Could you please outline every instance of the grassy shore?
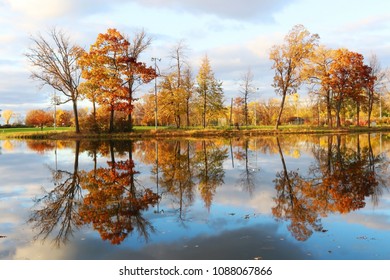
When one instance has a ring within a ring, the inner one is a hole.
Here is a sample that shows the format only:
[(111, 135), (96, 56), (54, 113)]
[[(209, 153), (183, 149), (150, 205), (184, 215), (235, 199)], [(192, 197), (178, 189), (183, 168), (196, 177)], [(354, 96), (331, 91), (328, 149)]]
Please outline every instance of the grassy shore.
[(201, 128), (179, 129), (168, 127), (158, 127), (157, 131), (154, 127), (134, 127), (134, 132), (120, 133), (115, 133), (111, 134), (105, 133), (98, 134), (94, 133), (84, 133), (76, 134), (73, 128), (45, 128), (41, 130), (38, 128), (8, 128), (0, 129), (0, 139), (57, 139), (61, 140), (72, 139), (129, 139), (156, 138), (191, 138), (214, 137), (229, 137), (252, 136), (270, 135), (293, 134), (338, 134), (353, 133), (384, 132), (390, 132), (390, 126), (379, 126), (370, 128), (366, 127), (351, 127), (338, 129), (334, 128), (302, 126), (281, 126), (276, 131), (273, 126), (242, 127), (238, 129), (230, 127), (206, 128), (206, 129)]

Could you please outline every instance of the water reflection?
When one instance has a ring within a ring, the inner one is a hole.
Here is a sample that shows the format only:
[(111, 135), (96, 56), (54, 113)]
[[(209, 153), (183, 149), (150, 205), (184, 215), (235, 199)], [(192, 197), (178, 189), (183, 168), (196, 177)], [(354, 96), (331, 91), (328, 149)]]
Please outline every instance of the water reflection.
[(277, 194), (275, 198), (275, 207), (271, 210), (276, 218), (290, 221), (288, 228), (292, 234), (297, 240), (304, 241), (308, 239), (314, 231), (326, 231), (321, 225), (321, 218), (335, 212), (343, 214), (362, 208), (366, 205), (365, 200), (370, 196), (376, 203), (387, 180), (384, 176), (388, 163), (382, 155), (374, 155), (370, 135), (367, 135), (366, 144), (362, 147), (360, 139), (357, 135), (355, 143), (343, 141), (341, 135), (323, 137), (327, 140), (326, 147), (314, 144), (312, 149), (315, 161), (311, 165), (308, 173), (304, 175), (298, 170), (289, 170), (284, 158), (279, 138), (276, 138), (283, 169), (282, 171), (278, 172), (274, 181)]
[[(75, 146), (73, 170), (60, 170), (56, 168), (49, 167), (52, 177), (53, 188), (49, 191), (47, 191), (40, 197), (35, 199), (37, 209), (32, 211), (32, 214), (28, 222), (33, 224), (33, 227), (39, 231), (34, 239), (42, 238), (44, 241), (54, 230), (56, 233), (54, 240), (57, 245), (65, 243), (73, 232), (81, 226), (81, 217), (79, 213), (79, 207), (82, 203), (82, 190), (80, 184), (81, 179), (79, 173), (79, 161), (80, 141), (76, 141)], [(44, 150), (53, 149), (57, 146), (47, 142), (27, 142), (28, 146), (32, 149), (40, 153)]]
[[(35, 200), (35, 204), (28, 221), (36, 231), (35, 239), (44, 241), (50, 239), (58, 246), (68, 244), (72, 236), (87, 227), (91, 227), (101, 238), (112, 244), (122, 244), (132, 236), (145, 241), (162, 232), (157, 227), (160, 220), (167, 221), (172, 218), (184, 228), (191, 226), (196, 216), (197, 202), (201, 201), (209, 216), (213, 214), (213, 205), (227, 205), (233, 203), (234, 196), (228, 194), (232, 188), (247, 195), (248, 203), (257, 199), (264, 190), (271, 192), (269, 202), (273, 204), (268, 210), (272, 218), (284, 225), (296, 241), (308, 241), (315, 233), (324, 234), (330, 230), (324, 220), (329, 215), (344, 214), (364, 208), (369, 199), (377, 206), (388, 181), (387, 173), (388, 162), (378, 135), (331, 135), (318, 137), (314, 136), (268, 137), (242, 139), (145, 141), (110, 141), (106, 142), (92, 141), (58, 142), (48, 141), (28, 141), (25, 146), (41, 155), (54, 152), (55, 160), (49, 168), (52, 183), (44, 185), (44, 191)], [(58, 151), (72, 149), (72, 160), (70, 168), (57, 167), (65, 158)], [(261, 214), (243, 215), (232, 230), (240, 233), (246, 230), (235, 228), (247, 219), (256, 219)], [(215, 222), (225, 223), (230, 218), (240, 219), (226, 206), (226, 217)], [(255, 224), (251, 224), (249, 232), (257, 232)], [(246, 207), (246, 201), (242, 198), (240, 207)], [(226, 199), (221, 203), (221, 194), (226, 194)], [(226, 236), (219, 232), (222, 241)], [(252, 238), (252, 243), (261, 242)], [(267, 184), (267, 176), (272, 176)], [(221, 228), (220, 224), (213, 229)]]

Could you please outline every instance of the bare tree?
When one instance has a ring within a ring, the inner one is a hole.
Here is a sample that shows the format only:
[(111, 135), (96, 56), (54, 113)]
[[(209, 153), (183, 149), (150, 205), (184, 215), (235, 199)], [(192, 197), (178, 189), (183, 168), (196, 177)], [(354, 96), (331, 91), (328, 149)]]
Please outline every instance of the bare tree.
[(245, 125), (248, 126), (248, 101), (250, 97), (251, 94), (255, 93), (256, 89), (253, 84), (254, 75), (250, 68), (241, 76), (240, 93), (242, 94), (244, 102), (244, 109)]
[(77, 61), (84, 51), (83, 49), (78, 46), (72, 44), (68, 36), (62, 31), (53, 28), (48, 33), (48, 38), (46, 38), (41, 34), (31, 38), (33, 44), (25, 55), (30, 63), (33, 67), (31, 74), (31, 78), (41, 82), (42, 87), (47, 85), (62, 93), (66, 98), (62, 103), (72, 102), (75, 121), (76, 133), (80, 132), (77, 103), (79, 98), (79, 92), (78, 87), (80, 83), (81, 73), (79, 66), (77, 65)]
[[(135, 32), (132, 39), (128, 38), (127, 37), (127, 41), (130, 42), (127, 55), (130, 58), (135, 61), (138, 61), (140, 54), (146, 50), (150, 46), (152, 42), (152, 38), (148, 37), (144, 30), (140, 30), (142, 31)], [(130, 69), (135, 65), (129, 62), (128, 67), (129, 67), (128, 72), (135, 74), (129, 75), (129, 79), (127, 79), (128, 89), (128, 95), (129, 103), (131, 103), (135, 100), (133, 96), (136, 91), (143, 83), (142, 77), (139, 76), (134, 69)], [(132, 113), (130, 112), (128, 116), (128, 121), (130, 125), (130, 129), (132, 129), (133, 122), (132, 121)]]
[(187, 45), (186, 45), (184, 40), (181, 40), (171, 49), (170, 54), (170, 58), (173, 62), (171, 68), (175, 68), (175, 70), (177, 77), (177, 88), (180, 88), (182, 83), (182, 76), (183, 68), (187, 66), (188, 68), (188, 65), (186, 59), (187, 59), (186, 52), (188, 49)]
[(372, 86), (368, 88), (367, 92), (368, 94), (368, 104), (367, 108), (368, 114), (368, 126), (371, 127), (371, 115), (373, 107), (374, 102), (379, 99), (380, 105), (380, 118), (382, 114), (381, 98), (381, 94), (386, 90), (385, 82), (386, 84), (386, 75), (388, 71), (386, 69), (382, 69), (381, 65), (376, 55), (372, 54), (369, 60), (369, 66), (371, 69), (371, 76), (374, 77)]

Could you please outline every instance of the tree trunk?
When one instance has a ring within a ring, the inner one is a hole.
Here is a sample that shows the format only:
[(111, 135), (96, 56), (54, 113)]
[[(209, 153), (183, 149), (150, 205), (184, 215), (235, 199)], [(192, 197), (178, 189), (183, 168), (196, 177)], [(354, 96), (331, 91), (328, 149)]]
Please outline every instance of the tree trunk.
[(75, 125), (76, 133), (80, 133), (79, 120), (78, 116), (77, 99), (72, 99), (74, 115), (75, 121)]
[(280, 123), (281, 117), (283, 110), (286, 96), (285, 92), (282, 97), (281, 105), (280, 108), (276, 124), (275, 129), (277, 130), (278, 128)]
[(337, 128), (340, 128), (341, 126), (341, 120), (340, 116), (341, 106), (341, 102), (339, 101), (337, 101), (336, 108), (336, 124)]
[(245, 114), (245, 125), (248, 126), (248, 107), (247, 100), (247, 96), (245, 96), (244, 112)]
[(331, 128), (333, 127), (332, 118), (331, 107), (331, 103), (330, 92), (327, 93), (326, 101), (327, 105), (326, 103), (327, 109), (327, 125)]
[(109, 133), (113, 133), (114, 131), (114, 111), (115, 110), (111, 109), (110, 114), (110, 122), (109, 129)]
[[(129, 81), (128, 84), (128, 98), (129, 106), (133, 105), (132, 104), (133, 99), (132, 95), (133, 91), (133, 83)], [(132, 131), (133, 129), (132, 111), (132, 107), (129, 111), (128, 116), (129, 130)]]
[(186, 126), (189, 127), (190, 125), (190, 113), (189, 109), (190, 111), (189, 104), (189, 99), (187, 99), (186, 106), (187, 106), (186, 111)]
[(356, 110), (357, 115), (356, 126), (360, 126), (360, 102), (357, 102), (357, 112)]
[(371, 117), (373, 106), (373, 96), (372, 92), (369, 91), (368, 102), (368, 126), (370, 129), (371, 125)]
[(203, 128), (207, 127), (206, 126), (206, 116), (207, 100), (206, 93), (204, 93), (204, 97), (203, 112)]

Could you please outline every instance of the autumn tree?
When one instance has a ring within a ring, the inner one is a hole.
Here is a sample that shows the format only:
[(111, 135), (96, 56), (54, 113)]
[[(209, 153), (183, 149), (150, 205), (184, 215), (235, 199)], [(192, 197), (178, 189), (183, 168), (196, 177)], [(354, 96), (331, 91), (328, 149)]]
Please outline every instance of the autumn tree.
[(277, 119), (275, 128), (277, 129), (280, 123), (285, 101), (287, 95), (296, 93), (302, 82), (303, 78), (301, 74), (301, 70), (305, 62), (312, 54), (318, 43), (319, 37), (317, 34), (312, 34), (302, 25), (295, 25), (292, 29), (286, 36), (282, 45), (274, 45), (271, 49), (269, 58), (273, 61), (272, 69), (275, 70), (274, 80), (272, 85), (275, 89), (276, 92), (282, 96), (278, 118)]
[(56, 125), (59, 126), (71, 126), (72, 122), (72, 120), (73, 116), (72, 111), (62, 110), (57, 110), (56, 115)]
[(358, 53), (352, 52), (346, 49), (339, 49), (335, 51), (335, 58), (329, 70), (329, 77), (324, 81), (331, 87), (335, 104), (336, 119), (337, 127), (341, 127), (341, 118), (340, 114), (343, 106), (348, 99), (356, 102), (357, 116), (357, 123), (359, 120), (360, 104), (365, 101), (364, 88), (369, 85), (371, 78), (371, 68), (363, 64), (363, 56)]
[(245, 113), (244, 109), (245, 103), (244, 98), (240, 97), (237, 97), (233, 99), (232, 114), (232, 120), (235, 125), (240, 125), (244, 123), (245, 123)]
[(96, 88), (99, 92), (96, 97), (96, 102), (110, 112), (109, 128), (109, 132), (114, 132), (114, 115), (116, 111), (123, 112), (130, 115), (133, 109), (133, 100), (132, 93), (136, 74), (143, 82), (149, 82), (156, 77), (154, 69), (150, 67), (146, 67), (144, 63), (138, 62), (134, 56), (131, 48), (131, 44), (120, 32), (115, 29), (108, 29), (106, 33), (98, 35), (96, 41), (90, 48), (89, 52), (87, 52), (79, 59), (79, 64), (82, 68), (82, 74), (86, 81), (93, 89)]
[(159, 85), (159, 111), (161, 116), (167, 119), (173, 118), (177, 128), (181, 128), (181, 119), (182, 115), (186, 113), (186, 102), (185, 95), (182, 88), (178, 87), (179, 79), (176, 72), (171, 74), (166, 75), (163, 80)]
[(147, 94), (143, 96), (142, 96), (135, 105), (135, 114), (134, 112), (135, 118), (139, 124), (144, 125), (153, 125), (155, 121), (155, 98), (154, 94)]
[(194, 85), (192, 79), (191, 69), (186, 60), (187, 59), (186, 50), (187, 52), (187, 47), (183, 41), (179, 41), (170, 51), (171, 65), (170, 69), (171, 71), (165, 78), (161, 85), (161, 96), (159, 99), (162, 103), (159, 108), (166, 109), (164, 114), (170, 114), (174, 116), (176, 127), (181, 127), (182, 114), (186, 116), (186, 125), (189, 126), (190, 106), (190, 98), (191, 100)]
[(99, 87), (95, 84), (89, 83), (81, 83), (79, 90), (83, 97), (87, 98), (92, 104), (92, 128), (96, 131), (98, 130), (97, 119), (97, 99), (100, 92), (100, 91)]
[(327, 82), (329, 78), (330, 74), (330, 67), (334, 60), (334, 50), (326, 48), (325, 46), (321, 45), (315, 51), (310, 61), (304, 69), (304, 74), (312, 86), (311, 92), (317, 95), (319, 103), (325, 103), (326, 109), (326, 123), (330, 128), (333, 125), (332, 120), (332, 107), (333, 101), (332, 94), (332, 90), (330, 86)]
[(10, 119), (14, 116), (14, 112), (11, 110), (4, 110), (1, 115), (5, 121), (5, 124), (8, 125), (10, 124)]
[(27, 113), (25, 121), (26, 125), (33, 126), (37, 126), (41, 128), (42, 131), (45, 125), (49, 125), (53, 124), (54, 120), (52, 114), (43, 110), (32, 110), (28, 112)]
[(216, 80), (214, 73), (211, 68), (210, 61), (206, 55), (202, 60), (201, 66), (198, 73), (197, 78), (197, 90), (199, 101), (199, 110), (201, 114), (202, 118), (202, 125), (204, 129), (206, 127), (210, 118), (215, 117), (222, 111), (223, 107), (223, 94), (222, 83)]
[(253, 84), (254, 75), (251, 69), (249, 69), (243, 74), (242, 74), (240, 86), (240, 92), (244, 102), (244, 107), (243, 112), (245, 121), (245, 125), (248, 126), (248, 104), (250, 96), (256, 92), (256, 88)]
[(81, 71), (76, 61), (83, 55), (84, 50), (71, 42), (70, 38), (62, 31), (53, 28), (48, 34), (48, 38), (46, 38), (40, 34), (31, 38), (33, 44), (25, 55), (33, 68), (31, 74), (31, 78), (41, 82), (42, 87), (47, 85), (62, 93), (66, 98), (62, 103), (72, 102), (75, 121), (76, 134), (80, 132), (78, 117), (79, 84), (81, 76)]

